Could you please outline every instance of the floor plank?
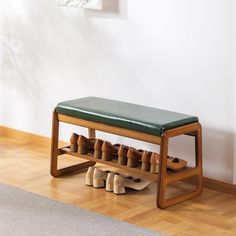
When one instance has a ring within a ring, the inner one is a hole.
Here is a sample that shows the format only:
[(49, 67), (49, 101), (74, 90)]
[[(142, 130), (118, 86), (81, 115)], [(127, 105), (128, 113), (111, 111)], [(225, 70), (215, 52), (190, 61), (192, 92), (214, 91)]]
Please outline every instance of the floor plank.
[[(228, 236), (236, 235), (236, 197), (211, 190), (204, 189), (203, 194), (199, 197), (171, 207), (165, 210), (158, 209), (155, 204), (156, 198), (156, 182), (152, 183), (149, 187), (140, 192), (130, 191), (127, 194), (118, 196), (112, 193), (107, 192), (102, 189), (96, 189), (92, 187), (88, 187), (84, 185), (84, 179), (85, 173), (73, 174), (56, 179), (51, 177), (49, 173), (49, 161), (50, 151), (48, 147), (42, 147), (36, 144), (6, 137), (0, 137), (0, 182), (6, 184), (12, 185), (25, 190), (63, 202), (71, 204), (121, 220), (170, 235), (180, 236), (185, 235), (230, 235)], [(61, 166), (64, 166), (79, 162), (76, 158), (66, 156), (61, 159)], [(168, 194), (173, 194), (179, 186), (177, 185), (169, 190)], [(181, 183), (181, 189), (189, 186)]]

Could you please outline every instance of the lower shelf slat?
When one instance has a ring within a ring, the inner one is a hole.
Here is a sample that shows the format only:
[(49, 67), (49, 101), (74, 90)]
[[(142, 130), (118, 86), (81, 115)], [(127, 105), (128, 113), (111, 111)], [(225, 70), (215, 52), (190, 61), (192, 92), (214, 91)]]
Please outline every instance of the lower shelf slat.
[(85, 155), (72, 152), (71, 153), (69, 147), (58, 149), (59, 155), (64, 154), (66, 154), (81, 158), (87, 160), (93, 161), (98, 163), (114, 167), (120, 169), (126, 170), (128, 172), (133, 173), (139, 176), (152, 180), (157, 180), (158, 176), (158, 174), (154, 174), (149, 172), (142, 171), (140, 167), (131, 168), (126, 166), (127, 165), (119, 165), (116, 160), (108, 161), (102, 161), (104, 160), (94, 158), (92, 154), (87, 154)]
[[(66, 147), (58, 149), (58, 155), (66, 154), (81, 158), (87, 160), (94, 161), (94, 162), (110, 166), (127, 171), (127, 172), (132, 173), (150, 180), (157, 180), (159, 175), (157, 174), (155, 174), (141, 170), (141, 166), (133, 168), (131, 168), (125, 165), (119, 165), (116, 160), (108, 161), (106, 161), (99, 159), (94, 158), (92, 154), (87, 154), (85, 155), (72, 152), (70, 152), (70, 150), (69, 146)], [(177, 172), (175, 171), (168, 171), (168, 176), (173, 176), (173, 178), (175, 174), (180, 175), (181, 175), (181, 172), (186, 172), (186, 170), (192, 169), (194, 169), (190, 167), (187, 167), (182, 170)]]

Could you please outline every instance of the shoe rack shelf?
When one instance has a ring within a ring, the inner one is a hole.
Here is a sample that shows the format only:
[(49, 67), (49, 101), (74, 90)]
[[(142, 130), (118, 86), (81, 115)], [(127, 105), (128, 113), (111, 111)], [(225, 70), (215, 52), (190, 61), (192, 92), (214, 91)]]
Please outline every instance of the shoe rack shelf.
[[(66, 146), (68, 147), (65, 147), (58, 149), (58, 155), (62, 155), (65, 154), (70, 155), (84, 159), (88, 161), (91, 161), (102, 164), (125, 170), (136, 175), (141, 176), (149, 180), (153, 180), (151, 181), (157, 180), (157, 179), (159, 175), (154, 173), (149, 173), (151, 172), (141, 170), (141, 162), (140, 165), (138, 167), (134, 167), (132, 168), (125, 165), (119, 165), (116, 160), (109, 161), (105, 161), (101, 159), (94, 158), (93, 153), (85, 154), (86, 155), (75, 153), (77, 152), (71, 152), (70, 150), (70, 146)], [(168, 176), (171, 178), (171, 176), (174, 176), (175, 180), (178, 175), (182, 177), (184, 173), (188, 175), (188, 174), (193, 172), (195, 168), (189, 167), (188, 166), (178, 171), (170, 170), (167, 171)]]

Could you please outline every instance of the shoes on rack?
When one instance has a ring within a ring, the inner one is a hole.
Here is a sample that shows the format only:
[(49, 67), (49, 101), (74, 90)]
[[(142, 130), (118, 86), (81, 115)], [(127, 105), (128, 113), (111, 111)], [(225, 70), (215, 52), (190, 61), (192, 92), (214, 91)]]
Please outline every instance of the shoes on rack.
[(118, 160), (118, 152), (121, 145), (122, 144), (116, 143), (118, 144), (113, 144), (114, 151), (113, 155), (113, 159)]
[[(174, 157), (167, 156), (167, 167), (168, 169), (177, 171), (182, 169), (187, 166), (187, 161)], [(150, 161), (151, 166), (150, 168), (150, 172), (153, 173), (158, 173), (158, 168), (160, 160), (160, 155), (157, 153), (152, 153)]]
[(167, 161), (167, 168), (169, 169), (178, 171), (178, 170), (182, 169), (187, 166), (187, 161), (174, 157), (172, 157), (168, 156)]
[(70, 152), (77, 152), (78, 148), (78, 144), (77, 144), (79, 136), (78, 134), (74, 133), (73, 132), (70, 138)]
[(129, 149), (129, 147), (124, 145), (120, 145), (119, 149), (118, 150), (118, 164), (121, 165), (127, 165), (127, 153)]
[(143, 153), (141, 159), (142, 163), (141, 168), (141, 170), (146, 171), (150, 171), (150, 161), (152, 153), (152, 152), (147, 151), (143, 151)]
[(131, 147), (128, 149), (127, 156), (127, 166), (130, 167), (137, 167), (141, 158), (142, 154), (143, 151), (141, 150), (137, 150)]
[(93, 151), (94, 149), (94, 145), (96, 141), (96, 139), (94, 138), (89, 138), (89, 139), (82, 135), (79, 135), (78, 142), (77, 141), (78, 147), (77, 153), (78, 152), (80, 154), (86, 154), (90, 152), (88, 151)]
[(103, 140), (99, 139), (97, 139), (94, 145), (94, 158), (99, 159), (103, 158), (102, 157), (102, 150)]
[(120, 144), (118, 144), (112, 145), (110, 142), (104, 141), (102, 145), (102, 160), (106, 161), (110, 161), (117, 156), (118, 156), (118, 150), (120, 146)]

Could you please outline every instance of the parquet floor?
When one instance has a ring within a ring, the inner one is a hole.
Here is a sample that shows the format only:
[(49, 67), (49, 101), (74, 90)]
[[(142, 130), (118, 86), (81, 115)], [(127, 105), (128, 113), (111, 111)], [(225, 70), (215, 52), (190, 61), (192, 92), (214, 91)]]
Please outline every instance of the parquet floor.
[[(71, 204), (134, 224), (170, 235), (192, 235), (190, 236), (199, 235), (232, 235), (236, 235), (236, 197), (210, 190), (205, 189), (201, 196), (193, 200), (182, 203), (164, 210), (161, 210), (155, 207), (156, 189), (154, 182), (146, 189), (140, 192), (130, 191), (127, 194), (118, 196), (112, 193), (108, 193), (102, 189), (96, 189), (92, 187), (85, 187), (84, 180), (85, 173), (80, 173), (56, 179), (49, 176), (49, 155), (50, 151), (48, 147), (7, 137), (0, 137), (0, 183), (11, 185), (19, 188), (63, 202)], [(79, 160), (68, 156), (62, 159), (62, 165), (68, 165)], [(170, 189), (170, 194), (175, 191), (179, 185)], [(182, 188), (186, 187), (185, 183), (180, 185)]]

